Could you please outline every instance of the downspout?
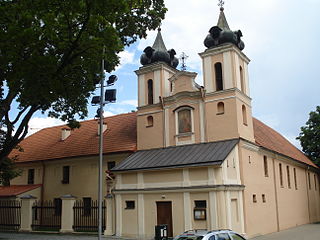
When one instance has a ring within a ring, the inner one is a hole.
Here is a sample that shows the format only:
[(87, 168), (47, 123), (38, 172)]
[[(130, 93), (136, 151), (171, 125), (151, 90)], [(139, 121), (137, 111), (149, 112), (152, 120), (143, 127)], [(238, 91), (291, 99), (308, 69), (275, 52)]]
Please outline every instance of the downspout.
[(41, 201), (45, 200), (44, 199), (44, 186), (45, 172), (45, 166), (44, 161), (41, 161), (42, 165), (42, 173), (41, 186), (42, 184), (41, 189)]
[(278, 195), (277, 188), (276, 179), (275, 164), (275, 160), (274, 157), (272, 162), (273, 164), (273, 168), (274, 184), (275, 196), (276, 212), (276, 216), (277, 228), (277, 232), (281, 231), (280, 230), (279, 212)]
[(206, 92), (203, 86), (202, 85), (200, 89), (201, 97), (201, 98), (203, 102), (203, 123), (201, 123), (205, 126), (203, 126), (204, 130), (204, 141), (207, 142), (208, 142), (207, 126), (206, 115), (206, 107), (205, 102)]
[[(41, 161), (42, 165), (42, 175), (41, 186), (42, 184), (41, 189), (41, 202), (40, 200), (41, 206), (42, 206), (43, 200), (44, 202), (44, 187), (45, 171), (45, 166), (44, 161)], [(41, 214), (40, 221), (40, 225), (42, 225), (43, 219), (43, 208), (41, 207), (40, 214)]]
[(159, 98), (159, 102), (161, 103), (161, 107), (163, 111), (163, 116), (162, 114), (163, 122), (163, 147), (165, 148), (167, 143), (166, 142), (166, 124), (165, 120), (166, 120), (165, 114), (164, 103), (163, 99), (160, 95)]

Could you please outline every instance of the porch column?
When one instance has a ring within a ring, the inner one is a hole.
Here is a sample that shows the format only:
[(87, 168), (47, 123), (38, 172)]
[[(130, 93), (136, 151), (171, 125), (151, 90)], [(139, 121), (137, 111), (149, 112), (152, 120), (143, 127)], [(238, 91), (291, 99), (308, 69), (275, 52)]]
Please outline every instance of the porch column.
[(61, 227), (60, 232), (63, 233), (68, 233), (73, 232), (74, 216), (73, 212), (73, 208), (76, 198), (75, 196), (69, 195), (64, 195), (60, 197), (62, 200), (62, 206), (61, 223)]
[(20, 198), (21, 200), (21, 226), (19, 231), (28, 232), (32, 231), (32, 226), (31, 228), (32, 222), (32, 207), (37, 198), (31, 195), (25, 195)]
[(114, 233), (113, 215), (114, 207), (114, 202), (113, 204), (114, 199), (112, 194), (108, 194), (106, 197), (106, 217), (105, 215), (106, 223), (106, 228), (104, 232), (104, 235), (108, 236), (112, 236)]

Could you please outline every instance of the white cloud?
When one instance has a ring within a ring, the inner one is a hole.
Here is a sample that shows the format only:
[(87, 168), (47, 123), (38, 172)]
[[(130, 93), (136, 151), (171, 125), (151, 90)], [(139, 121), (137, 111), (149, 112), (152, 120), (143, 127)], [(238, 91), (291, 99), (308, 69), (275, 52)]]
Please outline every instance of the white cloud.
[(126, 100), (122, 101), (119, 103), (117, 104), (124, 105), (130, 105), (136, 107), (138, 106), (138, 101), (135, 99), (131, 99), (133, 100)]
[(120, 59), (120, 63), (116, 68), (115, 70), (118, 70), (127, 64), (133, 64), (134, 62), (134, 57), (135, 53), (134, 52), (130, 52), (125, 50), (126, 51), (123, 51), (119, 53)]
[(116, 114), (110, 111), (104, 111), (103, 114), (104, 117), (109, 117), (114, 115)]
[(47, 117), (42, 118), (40, 117), (34, 117), (32, 118), (31, 118), (28, 125), (29, 125), (29, 127), (28, 136), (44, 128), (60, 125), (66, 124), (64, 122), (58, 119)]

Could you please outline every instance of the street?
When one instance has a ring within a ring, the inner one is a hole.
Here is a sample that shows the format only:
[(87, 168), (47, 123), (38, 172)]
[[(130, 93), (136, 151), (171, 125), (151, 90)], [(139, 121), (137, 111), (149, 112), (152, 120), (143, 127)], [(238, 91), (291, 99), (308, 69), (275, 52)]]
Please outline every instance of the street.
[[(320, 239), (320, 224), (308, 224), (279, 232), (253, 238), (250, 240), (315, 240)], [(97, 235), (75, 234), (62, 234), (26, 233), (1, 232), (0, 235), (0, 240), (38, 240), (42, 239), (49, 240), (92, 240), (97, 239)], [(119, 238), (105, 238), (106, 240), (113, 239), (121, 239)]]

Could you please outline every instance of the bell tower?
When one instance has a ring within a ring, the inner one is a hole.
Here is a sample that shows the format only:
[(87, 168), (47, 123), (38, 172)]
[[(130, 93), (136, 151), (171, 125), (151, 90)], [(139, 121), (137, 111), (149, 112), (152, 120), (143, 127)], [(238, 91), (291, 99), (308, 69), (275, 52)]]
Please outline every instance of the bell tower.
[(137, 138), (138, 144), (138, 150), (142, 149), (157, 148), (166, 146), (165, 141), (165, 125), (163, 103), (163, 99), (170, 96), (173, 90), (172, 83), (169, 79), (175, 74), (179, 72), (176, 68), (179, 62), (177, 58), (175, 57), (176, 53), (174, 49), (167, 50), (162, 37), (160, 27), (159, 29), (156, 38), (152, 47), (150, 46), (145, 48), (140, 58), (140, 61), (143, 66), (136, 71), (135, 71), (138, 77), (138, 104), (137, 127), (138, 134)]
[(206, 92), (207, 133), (208, 141), (213, 141), (241, 137), (252, 141), (254, 140), (251, 109), (251, 101), (249, 89), (248, 69), (249, 59), (242, 51), (245, 45), (241, 39), (242, 33), (240, 30), (232, 31), (227, 22), (224, 12), (223, 4), (220, 3), (220, 12), (217, 25), (210, 28), (209, 33), (204, 40), (204, 44), (207, 49), (203, 52), (199, 54), (201, 56), (203, 65), (204, 87)]

